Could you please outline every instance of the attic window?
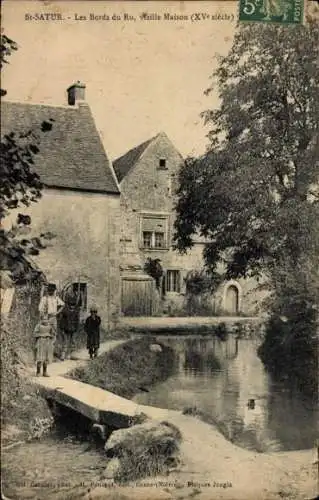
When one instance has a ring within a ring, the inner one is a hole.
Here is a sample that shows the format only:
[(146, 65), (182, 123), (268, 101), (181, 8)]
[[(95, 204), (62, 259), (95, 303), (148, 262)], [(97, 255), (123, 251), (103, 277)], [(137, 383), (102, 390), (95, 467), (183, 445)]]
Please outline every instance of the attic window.
[(165, 158), (160, 158), (159, 161), (159, 169), (163, 169), (163, 170), (167, 169), (166, 160)]

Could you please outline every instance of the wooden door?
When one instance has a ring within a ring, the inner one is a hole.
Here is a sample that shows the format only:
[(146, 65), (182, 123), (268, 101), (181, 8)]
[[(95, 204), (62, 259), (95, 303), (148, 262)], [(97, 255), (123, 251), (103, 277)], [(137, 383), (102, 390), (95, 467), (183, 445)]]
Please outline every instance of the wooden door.
[(126, 316), (152, 316), (153, 310), (154, 287), (155, 287), (153, 280), (145, 279), (146, 280), (127, 278), (122, 278), (122, 313)]

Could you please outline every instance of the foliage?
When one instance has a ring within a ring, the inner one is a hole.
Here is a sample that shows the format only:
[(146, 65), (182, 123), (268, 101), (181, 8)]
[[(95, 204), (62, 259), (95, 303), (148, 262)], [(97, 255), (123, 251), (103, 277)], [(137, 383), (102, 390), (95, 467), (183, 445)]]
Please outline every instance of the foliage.
[[(20, 132), (12, 131), (1, 138), (0, 153), (0, 223), (12, 210), (17, 209), (21, 206), (27, 206), (37, 201), (41, 196), (42, 183), (34, 168), (34, 158), (38, 154), (42, 135), (52, 129), (53, 120), (49, 118), (43, 121), (39, 129), (27, 130)], [(16, 221), (10, 230), (1, 229), (1, 244), (5, 257), (1, 264), (10, 269), (14, 276), (18, 268), (21, 272), (19, 265), (25, 255), (37, 255), (41, 249), (45, 247), (43, 240), (44, 235), (30, 239), (26, 238), (31, 221), (30, 216), (18, 213)], [(17, 44), (5, 35), (1, 35), (1, 70), (8, 61), (7, 57), (11, 55), (12, 51), (17, 49)], [(6, 90), (1, 90), (1, 96), (6, 94)]]
[(212, 295), (216, 290), (222, 280), (222, 276), (215, 272), (208, 272), (204, 269), (200, 270), (193, 270), (188, 272), (185, 279), (186, 291), (185, 310), (187, 315), (194, 316), (206, 316), (214, 313), (211, 300), (212, 299)]
[(23, 322), (17, 322), (6, 325), (2, 320), (1, 326), (1, 422), (3, 426), (14, 424), (22, 434), (24, 439), (31, 439), (40, 437), (47, 432), (52, 424), (52, 418), (47, 404), (45, 400), (41, 398), (33, 385), (29, 381), (26, 370), (26, 363), (29, 359), (29, 349), (24, 345), (25, 337), (21, 328)]
[(206, 111), (203, 115), (206, 123), (210, 127), (208, 152), (200, 159), (189, 158), (180, 174), (180, 185), (178, 193), (176, 232), (176, 246), (182, 251), (191, 246), (192, 235), (198, 230), (211, 241), (205, 251), (206, 260), (213, 268), (222, 257), (226, 261), (228, 277), (244, 276), (248, 273), (259, 274), (281, 255), (287, 252), (293, 259), (298, 258), (299, 248), (308, 248), (311, 253), (318, 256), (318, 237), (313, 241), (313, 234), (318, 234), (319, 196), (318, 187), (319, 165), (316, 159), (318, 152), (318, 125), (319, 105), (317, 97), (319, 32), (314, 21), (307, 26), (286, 27), (272, 26), (242, 26), (235, 35), (233, 47), (227, 57), (219, 57), (219, 66), (213, 76), (214, 82), (207, 92), (208, 96), (218, 86), (221, 104), (219, 109)]
[(317, 397), (318, 387), (318, 309), (319, 286), (318, 276), (312, 271), (312, 267), (308, 268), (306, 258), (295, 269), (287, 269), (288, 263), (282, 264), (277, 270), (275, 290), (271, 298), (271, 309), (272, 313), (266, 324), (266, 333), (264, 341), (260, 349), (259, 353), (267, 368), (271, 370), (278, 378), (284, 378), (288, 376), (290, 381), (305, 393)]
[(217, 325), (215, 330), (215, 334), (220, 340), (225, 341), (228, 337), (228, 330), (226, 324), (223, 322)]
[(144, 266), (144, 271), (148, 274), (155, 280), (157, 289), (161, 288), (160, 287), (160, 280), (163, 275), (163, 269), (160, 262), (161, 262), (159, 258), (154, 259), (148, 258)]
[[(269, 310), (275, 316), (287, 315), (289, 329), (269, 324), (264, 345), (270, 350), (263, 360), (272, 356), (274, 361), (287, 369), (286, 363), (293, 363), (291, 355), (283, 356), (289, 349), (285, 339), (288, 335), (291, 350), (304, 364), (315, 356), (311, 341), (318, 317), (316, 309), (319, 295), (319, 138), (318, 130), (319, 118), (318, 84), (319, 78), (318, 52), (319, 42), (318, 21), (310, 18), (304, 26), (242, 25), (236, 32), (231, 50), (225, 57), (218, 57), (218, 67), (213, 75), (213, 83), (206, 92), (208, 96), (217, 89), (221, 103), (219, 108), (205, 111), (202, 116), (210, 130), (208, 136), (210, 143), (206, 154), (199, 159), (189, 158), (180, 173), (180, 185), (178, 194), (175, 244), (181, 252), (192, 246), (192, 235), (197, 232), (209, 240), (204, 252), (207, 264), (214, 270), (218, 262), (225, 261), (227, 279), (250, 276), (266, 277), (273, 292)], [(297, 341), (300, 336), (305, 340)]]
[[(31, 220), (30, 216), (18, 212), (15, 224), (9, 229), (1, 228), (0, 233), (1, 259), (1, 268), (9, 271), (15, 285), (27, 282), (28, 287), (15, 287), (15, 302), (19, 307), (5, 324), (1, 324), (1, 383), (2, 423), (14, 422), (26, 433), (26, 437), (38, 437), (47, 431), (52, 421), (50, 413), (46, 403), (39, 395), (33, 386), (28, 382), (24, 359), (29, 361), (30, 349), (30, 332), (32, 328), (32, 309), (33, 295), (37, 293), (36, 288), (37, 280), (41, 274), (25, 256), (30, 255), (36, 255), (43, 246), (43, 237), (53, 238), (51, 234), (42, 235), (38, 238), (27, 239), (26, 235), (29, 231)], [(19, 133), (14, 131), (1, 137), (0, 154), (0, 222), (14, 210), (18, 210), (21, 205), (28, 206), (39, 199), (41, 195), (42, 184), (39, 177), (34, 170), (34, 157), (38, 154), (41, 136), (52, 128), (52, 120), (48, 119), (41, 124), (39, 130), (27, 130)], [(1, 73), (13, 51), (17, 50), (17, 44), (5, 35), (1, 33), (1, 54), (0, 59)], [(1, 89), (1, 97), (6, 96), (7, 90)], [(22, 294), (26, 300), (20, 300)]]
[[(13, 50), (14, 51), (18, 49), (17, 44), (12, 40), (4, 34), (1, 34), (1, 44), (0, 65), (0, 69), (2, 69), (4, 65), (4, 64), (8, 64), (8, 62), (7, 57), (11, 55)], [(7, 91), (1, 88), (0, 93), (1, 97), (5, 95), (6, 95)]]
[(189, 271), (185, 279), (186, 289), (186, 294), (190, 294), (197, 295), (208, 293), (213, 293), (221, 283), (222, 279), (220, 275), (216, 273), (209, 274), (204, 270), (193, 270)]

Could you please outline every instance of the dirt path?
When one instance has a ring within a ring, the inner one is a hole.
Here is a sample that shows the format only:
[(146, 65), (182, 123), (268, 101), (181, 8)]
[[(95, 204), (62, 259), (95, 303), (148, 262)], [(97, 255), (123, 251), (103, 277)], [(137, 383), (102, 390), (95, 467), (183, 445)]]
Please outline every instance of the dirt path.
[[(50, 377), (61, 376), (65, 375), (70, 372), (74, 369), (80, 366), (86, 365), (90, 361), (87, 349), (84, 348), (78, 351), (77, 351), (72, 354), (72, 359), (68, 359), (63, 361), (56, 361), (49, 365), (49, 370)], [(117, 340), (111, 340), (101, 343), (99, 351), (99, 355), (103, 354), (126, 342), (128, 339), (121, 339)], [(32, 377), (34, 374), (34, 368), (30, 367), (27, 367), (27, 371)]]
[[(284, 498), (291, 499), (310, 499), (316, 496), (316, 483), (317, 469), (315, 452), (311, 450), (273, 453), (255, 453), (234, 445), (221, 435), (214, 427), (189, 416), (171, 416), (170, 421), (179, 427), (184, 437), (182, 445), (182, 456), (184, 463), (180, 472), (170, 476), (170, 481), (174, 478), (180, 481), (183, 486), (172, 498), (182, 498), (183, 493), (186, 499), (193, 492), (189, 489), (202, 490), (196, 498), (211, 500), (213, 499), (242, 500), (258, 499), (263, 500)], [(189, 485), (192, 481), (203, 485), (208, 482), (210, 486), (200, 487)]]

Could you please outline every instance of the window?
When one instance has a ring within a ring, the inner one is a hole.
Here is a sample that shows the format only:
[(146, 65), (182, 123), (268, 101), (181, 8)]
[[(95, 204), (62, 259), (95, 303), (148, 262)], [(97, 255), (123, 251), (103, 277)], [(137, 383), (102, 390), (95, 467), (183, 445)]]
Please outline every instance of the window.
[(167, 217), (165, 216), (160, 217), (148, 215), (141, 218), (141, 244), (143, 248), (148, 249), (165, 249), (167, 246)]
[(144, 231), (143, 234), (143, 246), (146, 248), (152, 248), (152, 237), (153, 233), (148, 231)]
[(155, 248), (164, 248), (164, 233), (162, 232), (155, 232)]
[(166, 273), (166, 291), (169, 292), (175, 292), (180, 293), (180, 271), (178, 270), (168, 270)]
[(163, 170), (167, 169), (166, 160), (165, 158), (161, 158), (160, 160), (159, 158), (159, 169), (165, 169)]
[(143, 234), (143, 247), (145, 248), (149, 248), (158, 249), (165, 248), (165, 236), (163, 232), (156, 232), (144, 231)]
[(77, 294), (79, 293), (79, 304), (81, 311), (86, 311), (87, 309), (87, 284), (85, 283), (73, 283), (73, 292)]

